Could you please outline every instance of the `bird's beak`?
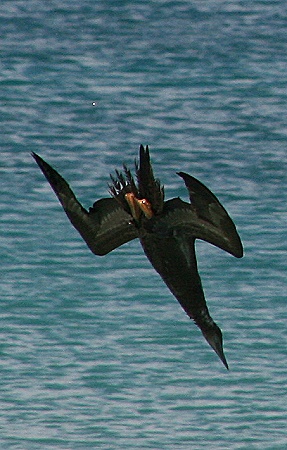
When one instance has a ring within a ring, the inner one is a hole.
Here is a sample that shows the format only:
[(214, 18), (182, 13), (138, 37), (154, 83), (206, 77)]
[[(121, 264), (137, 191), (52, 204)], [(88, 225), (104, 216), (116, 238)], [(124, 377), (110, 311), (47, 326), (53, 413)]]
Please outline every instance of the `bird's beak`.
[(222, 335), (220, 329), (216, 326), (218, 328), (219, 332), (220, 333), (211, 333), (213, 334), (207, 333), (203, 333), (204, 336), (207, 341), (219, 357), (226, 368), (226, 369), (230, 370), (226, 359), (224, 353), (223, 348)]
[(228, 371), (229, 369), (229, 367), (223, 351), (223, 347), (222, 346), (220, 347), (213, 347), (213, 348), (219, 357), (226, 368)]

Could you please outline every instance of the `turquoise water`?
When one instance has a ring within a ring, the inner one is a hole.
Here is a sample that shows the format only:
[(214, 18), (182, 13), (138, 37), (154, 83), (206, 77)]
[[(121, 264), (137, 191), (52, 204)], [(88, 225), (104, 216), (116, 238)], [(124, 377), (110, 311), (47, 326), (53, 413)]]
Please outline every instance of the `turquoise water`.
[[(286, 279), (287, 79), (286, 3), (282, 1), (159, 0), (135, 1), (3, 1), (0, 6), (1, 40), (0, 103), (1, 235), (0, 444), (3, 449), (215, 449), (285, 449), (287, 445)], [(124, 161), (132, 165), (140, 144), (149, 144), (155, 172), (165, 185), (167, 198), (180, 195), (186, 201), (187, 193), (176, 171), (183, 170), (200, 179), (218, 196), (235, 221), (245, 246), (245, 258), (239, 260), (205, 243), (198, 242), (197, 249), (200, 271), (211, 314), (224, 331), (226, 357), (231, 368), (228, 373), (145, 258), (138, 242), (131, 242), (103, 258), (92, 255), (63, 213), (51, 189), (29, 154), (35, 150), (63, 174), (86, 207), (107, 194), (108, 175)]]

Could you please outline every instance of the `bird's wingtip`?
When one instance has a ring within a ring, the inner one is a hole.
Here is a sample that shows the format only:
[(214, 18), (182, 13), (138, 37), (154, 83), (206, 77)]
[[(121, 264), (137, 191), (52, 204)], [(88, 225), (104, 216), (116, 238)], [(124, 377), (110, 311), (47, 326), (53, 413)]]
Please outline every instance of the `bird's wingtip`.
[(181, 172), (176, 172), (177, 175), (184, 179), (184, 178), (187, 174), (183, 172), (179, 171)]
[(31, 155), (37, 163), (39, 166), (40, 164), (43, 160), (38, 154), (32, 151), (31, 154)]

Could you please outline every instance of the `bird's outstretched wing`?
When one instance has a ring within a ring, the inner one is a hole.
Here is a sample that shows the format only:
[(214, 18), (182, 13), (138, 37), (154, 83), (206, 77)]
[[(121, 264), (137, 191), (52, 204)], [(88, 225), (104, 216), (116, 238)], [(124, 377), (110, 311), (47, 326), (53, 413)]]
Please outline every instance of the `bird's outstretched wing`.
[(172, 230), (184, 230), (195, 238), (202, 239), (222, 249), (239, 258), (243, 256), (243, 247), (235, 226), (232, 220), (225, 209), (213, 193), (199, 181), (193, 177), (183, 172), (177, 174), (182, 177), (189, 192), (190, 204), (184, 202), (178, 198), (173, 199), (165, 202), (163, 213), (158, 225), (161, 223), (161, 228)]
[(87, 244), (91, 251), (97, 255), (104, 255), (125, 243), (139, 236), (132, 220), (132, 216), (127, 213), (114, 198), (104, 198), (95, 202), (92, 208), (87, 211), (79, 202), (68, 184), (62, 176), (39, 156), (33, 152), (32, 155), (50, 184), (57, 196), (73, 226), (75, 227)]

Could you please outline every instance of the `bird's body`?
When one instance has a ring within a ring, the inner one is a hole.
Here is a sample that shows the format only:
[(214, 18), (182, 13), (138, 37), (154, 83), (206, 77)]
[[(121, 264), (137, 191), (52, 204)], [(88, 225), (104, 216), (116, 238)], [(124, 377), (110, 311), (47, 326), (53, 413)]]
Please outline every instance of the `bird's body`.
[(223, 352), (222, 333), (211, 317), (207, 307), (197, 266), (195, 251), (195, 238), (202, 239), (238, 257), (243, 255), (242, 245), (234, 224), (226, 211), (215, 196), (201, 183), (189, 175), (182, 172), (178, 173), (184, 180), (189, 193), (191, 204), (187, 203), (178, 198), (164, 201), (164, 189), (154, 177), (150, 160), (148, 147), (140, 146), (140, 164), (136, 165), (137, 185), (129, 171), (124, 165), (124, 174), (117, 171), (115, 177), (111, 176), (112, 183), (110, 187), (112, 198), (106, 198), (96, 201), (89, 211), (83, 208), (64, 179), (40, 157), (33, 153), (34, 158), (54, 190), (71, 222), (81, 235), (93, 253), (100, 255), (104, 255), (132, 239), (139, 238), (144, 251), (151, 263), (188, 315), (198, 325), (207, 341), (218, 355), (227, 369), (227, 362)]

